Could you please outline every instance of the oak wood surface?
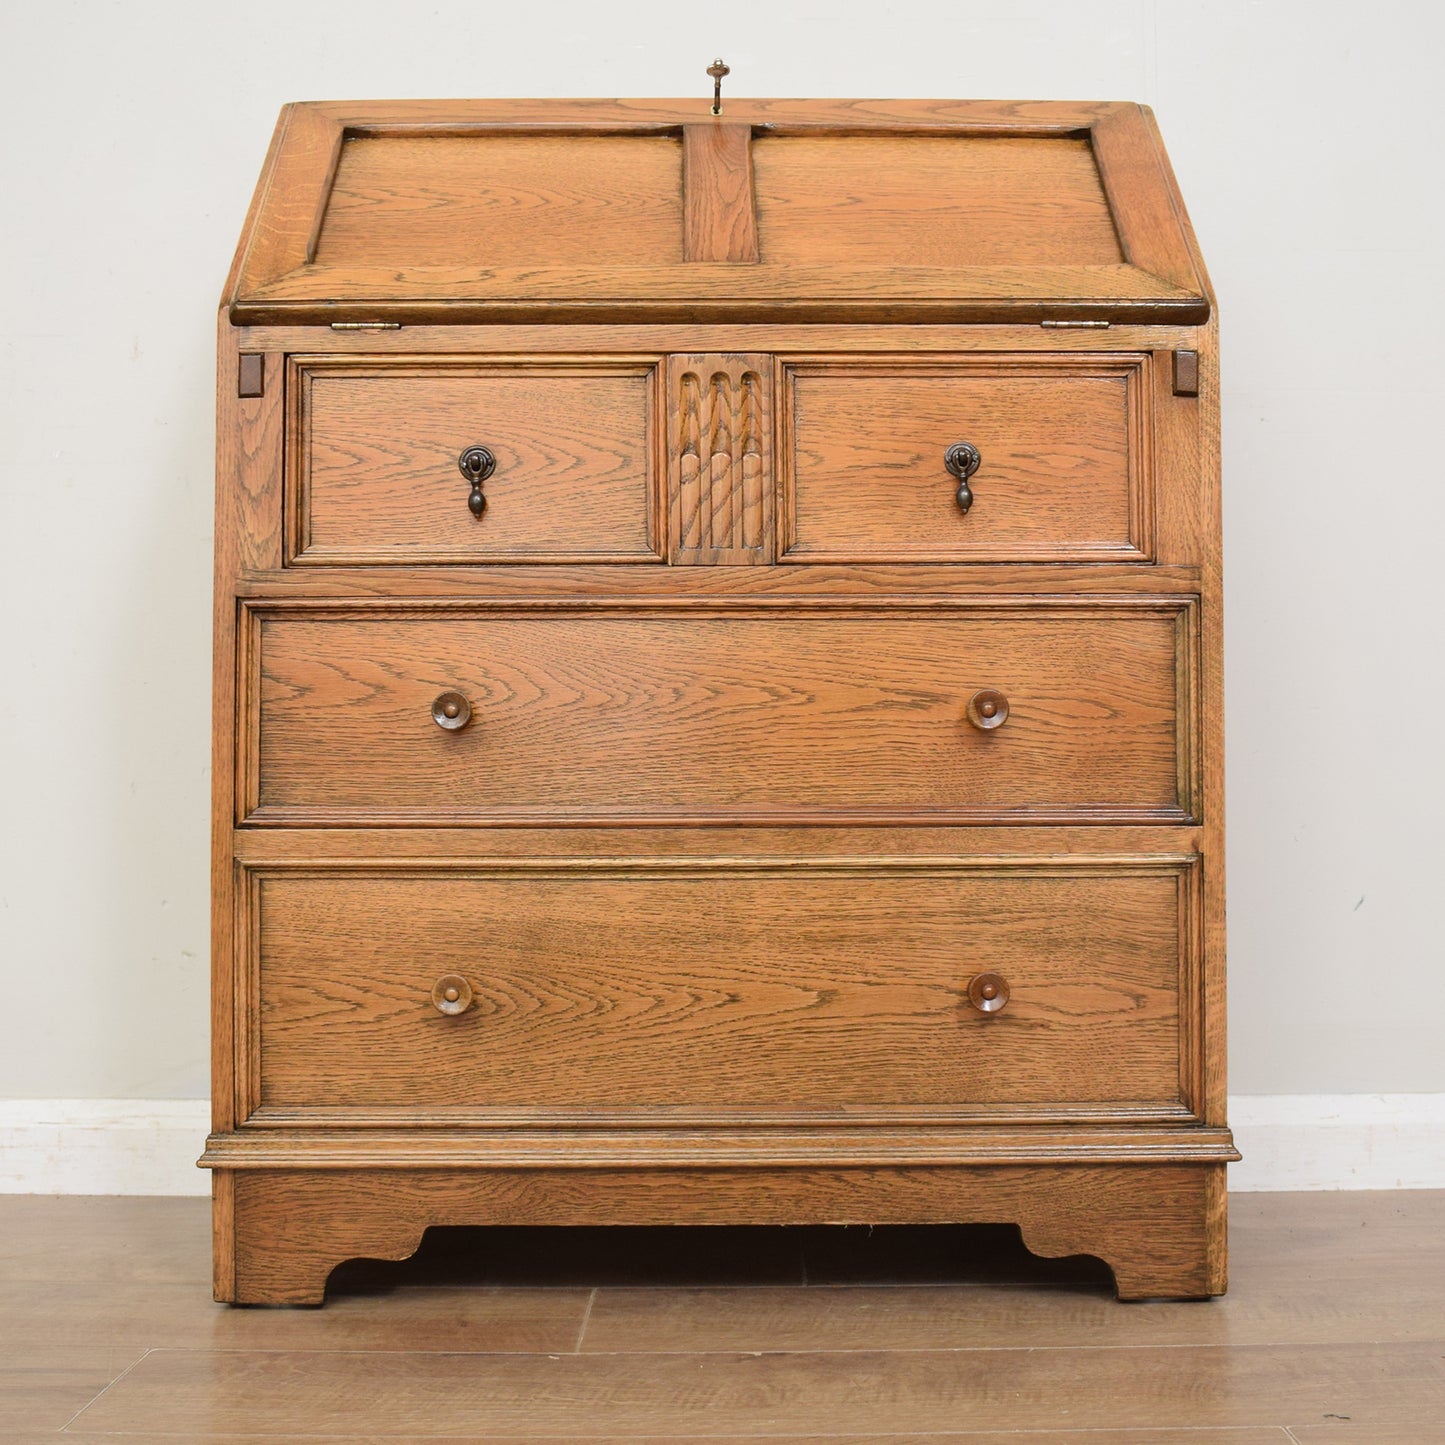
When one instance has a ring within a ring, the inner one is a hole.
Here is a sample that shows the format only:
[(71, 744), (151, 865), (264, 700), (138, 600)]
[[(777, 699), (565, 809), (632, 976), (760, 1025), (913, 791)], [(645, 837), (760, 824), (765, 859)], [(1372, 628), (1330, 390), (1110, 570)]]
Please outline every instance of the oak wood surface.
[(753, 186), (751, 126), (722, 121), (683, 127), (685, 216), (684, 259), (690, 261), (753, 263), (759, 261)]
[(683, 148), (677, 135), (542, 135), (524, 132), (466, 136), (354, 136), (345, 141), (320, 230), (315, 259), (322, 267), (404, 267), (462, 263), (487, 268), (583, 264), (635, 266), (682, 259), (683, 227), (681, 193)]
[(1205, 831), (1197, 824), (1134, 823), (1102, 829), (1092, 824), (928, 824), (923, 818), (906, 825), (809, 822), (787, 825), (759, 824), (744, 831), (731, 824), (644, 823), (622, 828), (612, 821), (568, 827), (543, 822), (500, 828), (425, 826), (402, 829), (360, 827), (235, 828), (229, 833), (228, 858), (245, 866), (390, 868), (416, 866), (445, 870), (470, 864), (524, 867), (557, 859), (582, 872), (592, 861), (600, 867), (699, 862), (809, 870), (828, 859), (855, 868), (898, 866), (990, 867), (1142, 864), (1148, 866), (1191, 861)]
[(330, 1271), (348, 1258), (404, 1259), (416, 1252), (426, 1227), (441, 1224), (693, 1224), (1018, 1222), (1028, 1249), (1046, 1257), (1091, 1253), (1110, 1265), (1120, 1298), (1201, 1298), (1224, 1293), (1224, 1245), (1213, 1214), (1221, 1205), (1224, 1165), (1111, 1165), (802, 1169), (587, 1170), (563, 1168), (516, 1170), (333, 1170), (239, 1171), (235, 1181), (238, 1234), (234, 1301), (259, 1303), (321, 1303)]
[[(864, 357), (784, 364), (783, 377), (782, 483), (785, 523), (783, 554), (787, 560), (828, 562), (1150, 560), (1153, 554), (1147, 380), (1140, 374), (1148, 359), (1056, 356), (1045, 359), (968, 358), (919, 362)], [(965, 514), (954, 501), (957, 482), (944, 467), (944, 453), (956, 441), (974, 444), (983, 460), (970, 482), (975, 498)]]
[(669, 355), (666, 368), (666, 437), (669, 472), (669, 561), (675, 565), (767, 565), (775, 559), (774, 525), (772, 404), (773, 368), (769, 355), (705, 354)]
[(1192, 326), (1114, 322), (1107, 326), (1065, 330), (1009, 323), (889, 325), (854, 317), (830, 324), (733, 320), (654, 322), (645, 319), (628, 322), (577, 321), (548, 324), (433, 324), (413, 322), (382, 330), (333, 329), (311, 325), (253, 323), (238, 329), (247, 349), (265, 348), (294, 353), (446, 355), (527, 355), (550, 352), (572, 355), (652, 355), (675, 352), (840, 354), (958, 352), (1058, 352), (1063, 341), (1067, 353), (1167, 350), (1196, 343), (1200, 331)]
[[(619, 615), (380, 617), (266, 616), (259, 626), (254, 821), (351, 814), (377, 821), (627, 814), (736, 817), (806, 809), (819, 820), (861, 809), (902, 819), (943, 811), (974, 818), (1188, 816), (1179, 785), (1181, 734), (1176, 610), (1117, 606), (1092, 612), (959, 613), (954, 616), (645, 616)], [(967, 699), (985, 686), (1002, 690), (1010, 699), (1009, 723), (986, 735), (966, 724)], [(474, 714), (468, 729), (446, 734), (430, 718), (431, 700), (450, 689), (468, 697)]]
[(393, 297), (395, 267), (346, 267), (318, 262), (266, 284), (232, 310), (237, 324), (378, 321), (397, 323), (692, 321), (782, 320), (899, 323), (948, 321), (1033, 323), (1062, 319), (1194, 325), (1208, 319), (1208, 304), (1188, 291), (1128, 266), (1005, 266), (963, 269), (918, 266), (772, 265), (740, 266), (728, 263), (662, 263), (625, 269), (584, 263), (484, 268), (419, 263), (406, 269), (406, 298)]
[(976, 266), (1116, 265), (1123, 260), (1088, 140), (1052, 137), (830, 134), (762, 134), (753, 146), (761, 259), (775, 264), (908, 265), (946, 268)]
[[(779, 876), (706, 872), (686, 876), (336, 877), (280, 876), (263, 880), (259, 896), (261, 1104), (293, 1107), (539, 1105), (574, 1106), (811, 1106), (831, 1110), (845, 1105), (1179, 1101), (1180, 916), (1176, 875), (1123, 871), (1074, 877), (1024, 872)], [(984, 969), (1006, 972), (1014, 994), (996, 1018), (968, 1006), (967, 980)], [(429, 997), (436, 977), (454, 971), (473, 983), (474, 1006), (452, 1019), (437, 1012)]]
[[(658, 560), (652, 538), (657, 502), (651, 457), (652, 367), (645, 363), (526, 364), (493, 359), (463, 367), (424, 362), (348, 365), (302, 359), (293, 363), (295, 481), (289, 562), (338, 564), (507, 560)], [(462, 453), (473, 445), (485, 445), (495, 457), (496, 469), (482, 484), (487, 505), (479, 517), (467, 508), (470, 485), (457, 464)]]
[[(439, 1219), (1012, 1219), (1046, 1252), (1086, 1249), (1111, 1261), (1123, 1293), (1213, 1294), (1224, 1286), (1224, 1050), (1218, 350), (1208, 279), (1150, 113), (1135, 105), (996, 102), (730, 102), (716, 119), (701, 98), (679, 102), (356, 102), (290, 107), (281, 119), (227, 288), (219, 354), (214, 905), (214, 1278), (218, 1298), (317, 1299), (330, 1265), (350, 1252), (405, 1253)], [(413, 1047), (412, 985), (439, 1028), (483, 1019), (438, 1015), (405, 908), (428, 920), (426, 943), (502, 938), (514, 954), (475, 991), (505, 1022), (506, 1095), (477, 1102), (500, 1061)], [(1024, 1071), (943, 1042), (955, 989), (943, 928), (1042, 957), (1050, 1021), (1015, 975), (1009, 1007), (969, 1039), (1026, 1038)], [(987, 427), (968, 517), (926, 465), (965, 412)], [(455, 457), (488, 419), (509, 425), (478, 521)], [(446, 735), (430, 719), (436, 696), (466, 684), (473, 724)], [(981, 687), (1009, 698), (1009, 721), (985, 735), (962, 719)], [(368, 1074), (339, 1044), (362, 1031), (379, 1039), (381, 1066)], [(1174, 393), (1173, 352), (1198, 352), (1198, 396)], [(239, 397), (240, 354), (262, 356), (262, 396)]]
[[(1201, 322), (1209, 308), (1146, 109), (1137, 106), (978, 102), (741, 102), (717, 119), (693, 101), (368, 103), (290, 106), (283, 116), (228, 295), (234, 320), (345, 319), (351, 315), (474, 316), (653, 313), (700, 318), (710, 286), (720, 315), (741, 305), (758, 314), (810, 313), (820, 319), (845, 319), (849, 310), (918, 321), (946, 314), (975, 322), (1062, 312)], [(692, 147), (692, 185), (683, 181), (682, 151)], [(756, 164), (757, 220), (753, 219), (749, 160)]]

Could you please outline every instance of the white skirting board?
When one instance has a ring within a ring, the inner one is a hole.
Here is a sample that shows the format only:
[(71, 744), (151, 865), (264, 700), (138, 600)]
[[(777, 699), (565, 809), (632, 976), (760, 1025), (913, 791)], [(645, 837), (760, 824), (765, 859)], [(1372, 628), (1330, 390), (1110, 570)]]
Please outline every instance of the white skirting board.
[[(1240, 1096), (1230, 1101), (1231, 1123), (1244, 1160), (1229, 1169), (1231, 1191), (1445, 1189), (1445, 1094)], [(208, 1129), (209, 1106), (205, 1100), (0, 1100), (0, 1193), (167, 1195), (208, 1195), (209, 1173), (194, 1167)]]

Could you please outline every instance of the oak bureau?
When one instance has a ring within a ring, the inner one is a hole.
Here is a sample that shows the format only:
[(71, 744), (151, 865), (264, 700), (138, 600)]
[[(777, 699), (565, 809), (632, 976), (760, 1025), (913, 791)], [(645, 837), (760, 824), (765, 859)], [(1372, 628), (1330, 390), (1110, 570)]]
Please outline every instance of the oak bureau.
[(213, 1174), (216, 1298), (245, 1303), (320, 1302), (330, 1269), (351, 1256), (406, 1257), (429, 1225), (1014, 1221), (1036, 1253), (1101, 1256), (1125, 1296), (1212, 1296), (1225, 1290), (1225, 1119), (1217, 356), (1214, 301), (1150, 113), (1132, 104), (703, 100), (294, 104), (282, 112), (220, 311), (215, 709)]

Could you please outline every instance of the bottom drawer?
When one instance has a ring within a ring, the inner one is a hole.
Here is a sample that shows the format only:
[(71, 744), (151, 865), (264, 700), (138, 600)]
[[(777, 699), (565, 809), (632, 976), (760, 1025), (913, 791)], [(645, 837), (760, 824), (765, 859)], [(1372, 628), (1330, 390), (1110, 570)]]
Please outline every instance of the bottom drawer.
[[(527, 1110), (681, 1111), (706, 1116), (918, 1106), (1016, 1114), (1079, 1105), (1182, 1112), (1181, 1061), (1191, 1029), (1193, 859), (1080, 863), (895, 860), (556, 862), (426, 868), (409, 865), (272, 866), (252, 873), (248, 894), (259, 1035), (259, 1112), (467, 1117)], [(1011, 995), (1002, 1009), (985, 1013), (969, 1001), (969, 982), (982, 972), (1003, 975)], [(449, 974), (464, 980), (455, 1003), (435, 988)]]

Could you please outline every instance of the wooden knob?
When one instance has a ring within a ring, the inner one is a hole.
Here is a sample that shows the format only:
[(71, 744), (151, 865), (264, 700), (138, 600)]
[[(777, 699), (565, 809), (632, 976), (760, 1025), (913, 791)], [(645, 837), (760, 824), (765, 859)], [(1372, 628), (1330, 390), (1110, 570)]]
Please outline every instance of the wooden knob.
[(1009, 716), (1009, 703), (1003, 693), (990, 689), (986, 689), (973, 694), (967, 705), (966, 713), (969, 723), (981, 730), (991, 730), (1002, 726)]
[(1000, 974), (987, 972), (975, 976), (968, 984), (967, 995), (969, 1003), (983, 1013), (992, 1013), (1002, 1010), (1010, 998), (1010, 988), (1006, 979)]
[(454, 1016), (464, 1013), (473, 1003), (473, 991), (467, 980), (460, 975), (450, 974), (442, 976), (434, 985), (431, 994), (433, 1004), (443, 1015)]
[(438, 726), (446, 730), (459, 730), (465, 728), (471, 719), (471, 708), (467, 698), (458, 692), (451, 691), (439, 695), (432, 703), (431, 714), (434, 721)]

